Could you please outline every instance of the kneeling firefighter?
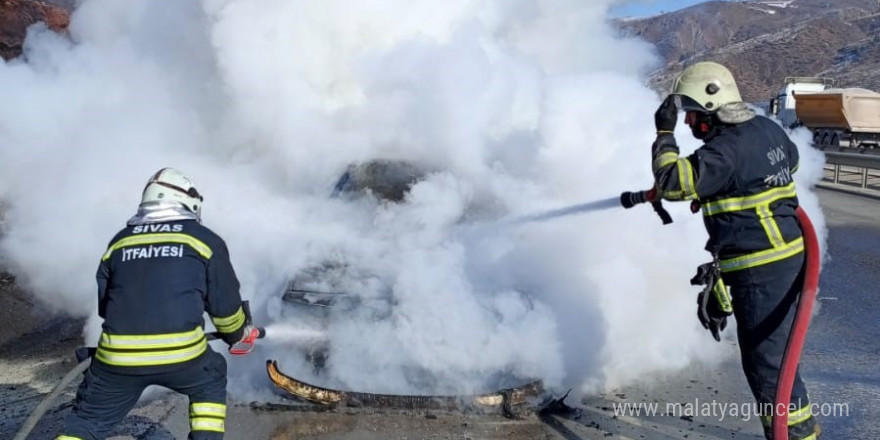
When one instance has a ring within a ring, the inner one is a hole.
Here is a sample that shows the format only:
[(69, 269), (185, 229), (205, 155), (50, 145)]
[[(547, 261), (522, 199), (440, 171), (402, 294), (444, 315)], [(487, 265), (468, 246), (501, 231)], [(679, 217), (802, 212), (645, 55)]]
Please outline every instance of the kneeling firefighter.
[[(798, 168), (798, 149), (775, 122), (757, 114), (743, 102), (732, 74), (723, 65), (702, 61), (687, 68), (675, 80), (672, 92), (654, 113), (657, 136), (652, 148), (655, 197), (675, 201), (691, 201), (692, 212), (702, 211), (709, 238), (706, 248), (716, 260), (700, 267), (691, 283), (708, 285), (700, 297), (700, 320), (718, 341), (729, 315), (735, 315), (743, 370), (761, 412), (766, 438), (772, 438), (772, 416), (780, 410), (773, 407), (780, 367), (791, 328), (804, 275), (804, 242), (796, 214), (798, 200), (792, 175)], [(806, 389), (800, 375), (796, 373), (788, 413), (789, 440), (815, 440), (818, 435)], [(691, 155), (681, 158), (673, 133), (680, 109), (686, 112), (685, 120), (694, 137), (705, 143)]]
[(229, 345), (231, 354), (241, 355), (251, 352), (259, 331), (248, 322), (239, 291), (239, 285), (224, 241), (201, 223), (202, 197), (189, 179), (177, 170), (165, 168), (155, 173), (146, 184), (138, 211), (111, 241), (100, 262), (97, 273), (98, 293), (98, 315), (104, 319), (102, 334), (92, 362), (77, 392), (75, 404), (58, 439), (103, 439), (136, 404), (143, 390), (151, 384), (166, 387), (189, 397), (190, 439), (219, 439), (223, 438), (226, 409), (226, 360), (209, 347), (203, 328), (203, 313), (208, 312), (220, 336)]

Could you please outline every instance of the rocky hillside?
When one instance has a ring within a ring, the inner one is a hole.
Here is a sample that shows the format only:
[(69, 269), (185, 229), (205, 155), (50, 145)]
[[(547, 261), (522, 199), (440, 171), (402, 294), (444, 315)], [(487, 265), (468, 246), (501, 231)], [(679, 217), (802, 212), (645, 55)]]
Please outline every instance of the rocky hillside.
[(650, 82), (658, 91), (668, 90), (674, 77), (684, 65), (703, 60), (717, 61), (728, 66), (737, 76), (745, 101), (764, 102), (777, 91), (787, 76), (823, 76), (833, 78), (838, 87), (862, 87), (880, 91), (880, 0), (777, 0), (773, 1), (711, 1), (678, 11), (640, 19), (623, 19), (616, 23), (623, 34), (640, 37), (655, 44), (664, 64), (651, 74)]
[(61, 32), (65, 32), (69, 23), (69, 9), (72, 3), (63, 1), (46, 2), (26, 0), (0, 0), (0, 57), (7, 60), (18, 56), (22, 53), (22, 44), (28, 26), (38, 22), (45, 22), (51, 29)]
[[(745, 100), (763, 103), (776, 92), (786, 76), (823, 76), (833, 78), (839, 87), (861, 87), (880, 91), (880, 0), (747, 0), (743, 1), (710, 1), (682, 10), (651, 17), (619, 20), (615, 23), (623, 35), (637, 36), (655, 44), (663, 63), (650, 75), (650, 84), (661, 92), (667, 89), (682, 66), (701, 60), (718, 61), (730, 67), (738, 79)], [(27, 26), (40, 21), (46, 22), (54, 30), (64, 33), (69, 21), (69, 12), (75, 0), (0, 0), (0, 56), (7, 59), (20, 55), (22, 42)]]

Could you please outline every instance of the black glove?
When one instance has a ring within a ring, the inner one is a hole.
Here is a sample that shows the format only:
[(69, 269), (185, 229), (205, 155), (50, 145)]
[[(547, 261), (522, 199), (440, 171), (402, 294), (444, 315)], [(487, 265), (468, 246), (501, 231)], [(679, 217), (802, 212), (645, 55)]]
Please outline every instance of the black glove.
[(720, 276), (719, 262), (716, 258), (713, 262), (704, 264), (698, 267), (697, 273), (691, 280), (691, 285), (706, 285), (698, 296), (697, 301), (698, 306), (697, 315), (703, 327), (711, 332), (715, 340), (721, 342), (720, 333), (726, 328), (728, 316), (732, 315), (732, 308), (729, 294)]
[(674, 95), (668, 95), (658, 108), (655, 113), (654, 117), (656, 130), (659, 132), (663, 131), (666, 132), (673, 132), (677, 122), (678, 110), (675, 104)]
[(709, 286), (705, 286), (707, 287), (699, 294), (697, 302), (699, 306), (698, 309), (698, 317), (703, 327), (711, 332), (716, 341), (721, 341), (720, 334), (726, 327), (729, 314), (722, 311), (717, 307), (717, 302), (713, 300), (714, 296), (711, 291), (713, 289)]

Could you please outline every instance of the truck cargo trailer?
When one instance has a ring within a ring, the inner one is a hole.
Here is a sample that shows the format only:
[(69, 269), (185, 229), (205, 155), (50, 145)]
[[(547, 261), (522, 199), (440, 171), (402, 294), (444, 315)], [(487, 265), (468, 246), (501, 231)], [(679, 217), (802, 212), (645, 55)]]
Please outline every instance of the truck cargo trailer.
[(880, 94), (869, 90), (852, 88), (850, 89), (831, 89), (821, 92), (796, 94), (796, 104), (795, 109), (798, 122), (812, 130), (816, 146), (820, 148), (838, 148), (842, 147), (859, 148), (877, 148), (880, 144)]

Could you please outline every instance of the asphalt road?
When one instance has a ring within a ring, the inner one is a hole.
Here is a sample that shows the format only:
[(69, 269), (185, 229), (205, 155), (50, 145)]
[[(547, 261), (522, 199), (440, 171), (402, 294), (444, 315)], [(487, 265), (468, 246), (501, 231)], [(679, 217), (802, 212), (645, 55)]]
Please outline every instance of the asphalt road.
[[(633, 386), (569, 403), (578, 407), (578, 413), (540, 417), (531, 414), (519, 421), (500, 416), (441, 412), (341, 409), (325, 412), (290, 410), (240, 403), (230, 406), (226, 439), (465, 439), (762, 439), (760, 422), (756, 419), (684, 412), (685, 405), (749, 404), (752, 400), (737, 361), (735, 344), (727, 342), (730, 353), (727, 362), (713, 367), (696, 365), (672, 376), (645, 381), (651, 385)], [(819, 417), (827, 439), (880, 439), (880, 339), (876, 296), (880, 280), (880, 199), (826, 190), (818, 190), (829, 228), (829, 258), (822, 272), (818, 314), (814, 317), (800, 367), (814, 402), (840, 414)], [(72, 363), (62, 360), (78, 343), (79, 322), (43, 316), (9, 280), (0, 278), (0, 319), (21, 331), (12, 335), (8, 326), (0, 326), (0, 411), (0, 438), (10, 438), (29, 412)], [(112, 438), (161, 439), (185, 438), (188, 427), (186, 400), (173, 394), (156, 394), (142, 401), (117, 430)], [(38, 426), (31, 439), (53, 438), (70, 406), (72, 387)], [(658, 415), (614, 413), (614, 407), (620, 404), (658, 404)]]
[[(821, 273), (817, 309), (812, 321), (800, 366), (801, 371), (816, 409), (826, 439), (880, 439), (880, 329), (880, 304), (877, 300), (880, 283), (880, 198), (840, 191), (820, 188), (818, 192), (828, 228), (828, 257)], [(759, 420), (728, 417), (721, 421), (718, 415), (686, 417), (678, 413), (647, 417), (613, 417), (613, 403), (659, 403), (661, 413), (667, 403), (740, 404), (751, 402), (746, 382), (733, 355), (729, 361), (711, 371), (698, 366), (648, 387), (634, 387), (585, 400), (582, 405), (588, 410), (580, 422), (599, 423), (605, 431), (631, 438), (666, 439), (680, 438), (697, 439), (762, 439)]]
[(821, 310), (813, 320), (802, 360), (804, 374), (810, 388), (811, 398), (818, 403), (848, 404), (849, 416), (825, 417), (821, 419), (828, 439), (880, 439), (880, 318), (880, 303), (877, 299), (880, 283), (880, 200), (829, 191), (820, 190), (820, 195), (829, 230), (829, 259), (822, 271), (819, 295)]

